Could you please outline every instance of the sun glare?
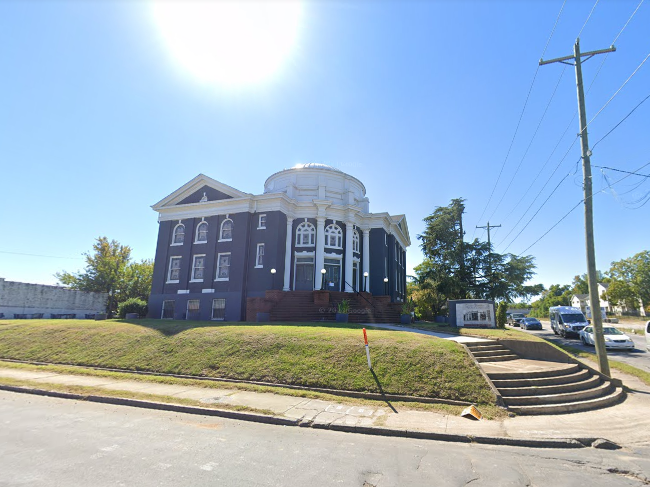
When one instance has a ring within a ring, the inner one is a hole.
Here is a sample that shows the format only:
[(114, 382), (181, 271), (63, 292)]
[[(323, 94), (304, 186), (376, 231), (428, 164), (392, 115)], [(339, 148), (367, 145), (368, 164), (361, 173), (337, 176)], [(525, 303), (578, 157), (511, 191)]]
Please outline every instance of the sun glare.
[(302, 19), (302, 5), (298, 0), (270, 1), (265, 2), (252, 0), (237, 1), (217, 0), (167, 1), (155, 0), (150, 3), (154, 21), (166, 47), (174, 60), (185, 70), (203, 83), (232, 87), (239, 87), (261, 83), (275, 76), (287, 61), (296, 46)]

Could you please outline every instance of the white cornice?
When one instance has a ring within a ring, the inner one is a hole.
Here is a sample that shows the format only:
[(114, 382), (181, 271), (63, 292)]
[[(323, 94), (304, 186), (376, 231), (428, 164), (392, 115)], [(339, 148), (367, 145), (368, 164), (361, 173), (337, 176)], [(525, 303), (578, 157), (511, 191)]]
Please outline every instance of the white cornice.
[(169, 195), (151, 207), (157, 211), (165, 207), (176, 205), (185, 198), (189, 196), (203, 187), (207, 186), (212, 188), (234, 198), (248, 197), (253, 195), (245, 193), (211, 178), (203, 174), (199, 174), (194, 178)]
[[(403, 248), (411, 246), (405, 219), (402, 214), (394, 217), (387, 213), (363, 213), (355, 206), (332, 205), (330, 201), (317, 200), (313, 202), (295, 201), (283, 193), (268, 193), (261, 195), (251, 195), (241, 198), (233, 198), (229, 199), (154, 208), (159, 214), (159, 221), (178, 220), (248, 212), (249, 213), (279, 211), (295, 219), (323, 217), (342, 222), (349, 222), (363, 229), (382, 228), (388, 233), (394, 235)], [(406, 234), (399, 228), (399, 222), (403, 222)]]

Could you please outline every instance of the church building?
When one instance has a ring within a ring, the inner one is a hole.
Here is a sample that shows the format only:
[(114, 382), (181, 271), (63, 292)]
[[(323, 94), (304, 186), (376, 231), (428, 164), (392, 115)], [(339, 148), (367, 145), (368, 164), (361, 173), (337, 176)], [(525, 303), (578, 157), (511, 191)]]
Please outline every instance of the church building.
[(311, 163), (298, 165), (271, 175), (264, 184), (264, 193), (257, 195), (245, 193), (201, 174), (151, 207), (159, 214), (159, 228), (152, 287), (149, 303), (149, 316), (153, 318), (240, 321), (246, 320), (246, 299), (263, 297), (267, 291), (326, 291), (352, 293), (364, 291), (375, 296), (389, 296), (391, 302), (400, 302), (406, 299), (406, 248), (411, 244), (405, 216), (370, 212), (365, 185), (354, 177), (328, 165)]

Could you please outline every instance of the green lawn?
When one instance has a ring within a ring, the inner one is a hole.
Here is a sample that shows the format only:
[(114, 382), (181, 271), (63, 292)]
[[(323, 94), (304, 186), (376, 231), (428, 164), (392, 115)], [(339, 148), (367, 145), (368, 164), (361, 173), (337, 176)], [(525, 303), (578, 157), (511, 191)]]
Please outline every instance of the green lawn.
[[(243, 323), (215, 325), (209, 322), (186, 322), (151, 320), (122, 321), (52, 320), (2, 320), (0, 324), (0, 358), (91, 366), (247, 380), (345, 390), (379, 392), (379, 386), (367, 367), (361, 327), (356, 325), (275, 324), (263, 326)], [(374, 370), (384, 393), (469, 401), (478, 404), (494, 403), (494, 397), (474, 363), (461, 346), (453, 342), (411, 333), (368, 329), (368, 335)]]
[(455, 326), (450, 326), (445, 323), (416, 322), (408, 327), (424, 330), (451, 334), (456, 335), (484, 337), (490, 339), (514, 339), (532, 341), (541, 341), (542, 339), (533, 334), (522, 331), (517, 328), (507, 327), (503, 329), (488, 329), (466, 328), (458, 328)]

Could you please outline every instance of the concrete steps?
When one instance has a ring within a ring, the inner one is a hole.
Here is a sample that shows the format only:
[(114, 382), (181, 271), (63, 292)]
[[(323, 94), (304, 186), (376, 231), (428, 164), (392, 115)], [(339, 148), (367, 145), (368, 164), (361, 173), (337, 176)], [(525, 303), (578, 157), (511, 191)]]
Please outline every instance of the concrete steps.
[(469, 343), (467, 345), (477, 362), (497, 362), (513, 360), (519, 358), (518, 356), (508, 349), (495, 341), (487, 341), (483, 342)]
[[(621, 388), (616, 387), (608, 380), (577, 364), (569, 364), (522, 359), (502, 345), (495, 341), (465, 344), (479, 364), (484, 364), (488, 376), (498, 391), (509, 410), (520, 415), (558, 414), (584, 411), (611, 406), (623, 400), (625, 393)], [(508, 361), (502, 365), (498, 363)]]

